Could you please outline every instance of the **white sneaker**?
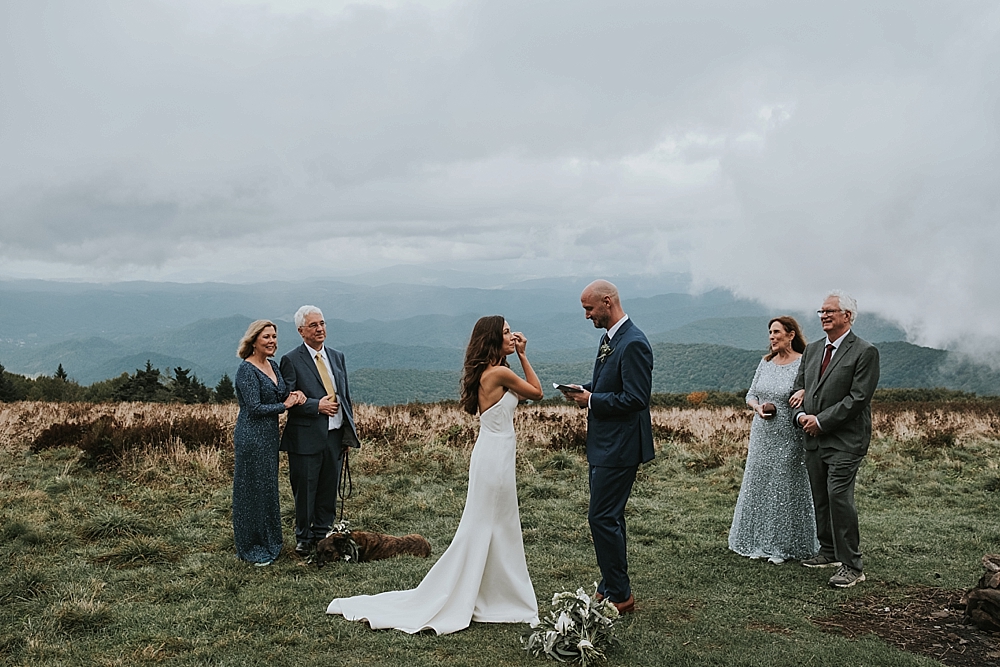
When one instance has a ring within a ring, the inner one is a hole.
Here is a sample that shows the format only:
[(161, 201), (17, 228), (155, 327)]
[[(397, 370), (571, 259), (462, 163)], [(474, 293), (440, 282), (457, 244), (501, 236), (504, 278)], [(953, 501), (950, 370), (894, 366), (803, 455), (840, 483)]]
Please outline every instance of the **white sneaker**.
[(785, 561), (785, 559), (777, 557), (771, 557), (767, 560), (772, 564), (777, 565), (782, 565)]

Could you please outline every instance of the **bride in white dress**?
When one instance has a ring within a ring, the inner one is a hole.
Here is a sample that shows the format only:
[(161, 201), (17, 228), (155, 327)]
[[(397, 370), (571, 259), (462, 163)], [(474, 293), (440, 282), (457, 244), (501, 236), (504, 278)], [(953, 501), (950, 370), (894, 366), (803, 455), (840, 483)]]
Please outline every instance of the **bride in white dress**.
[[(480, 413), (480, 431), (471, 456), (467, 500), (454, 540), (415, 589), (336, 599), (329, 604), (327, 614), (341, 614), (348, 620), (366, 620), (373, 629), (394, 628), (411, 634), (430, 628), (440, 635), (466, 629), (471, 621), (495, 623), (530, 623), (537, 620), (537, 603), (525, 560), (515, 483), (515, 439), (513, 416), (519, 397), (538, 400), (543, 396), (541, 385), (526, 356), (526, 340), (520, 332), (512, 332), (502, 316), (483, 317), (475, 324), (466, 353), (462, 385), (462, 407), (471, 414)], [(505, 358), (516, 351), (527, 380), (521, 379), (509, 367)]]

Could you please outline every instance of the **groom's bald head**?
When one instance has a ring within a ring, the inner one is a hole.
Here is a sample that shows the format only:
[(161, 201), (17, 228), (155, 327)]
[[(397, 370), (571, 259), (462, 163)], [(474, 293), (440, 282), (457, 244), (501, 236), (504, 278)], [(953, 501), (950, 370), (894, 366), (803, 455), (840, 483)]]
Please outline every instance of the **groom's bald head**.
[(581, 295), (581, 304), (585, 311), (585, 317), (594, 323), (595, 328), (609, 329), (625, 315), (620, 303), (619, 293), (615, 285), (605, 280), (595, 280), (584, 289)]
[(616, 286), (607, 280), (600, 279), (592, 282), (583, 290), (583, 296), (589, 293), (599, 298), (609, 297), (615, 303), (620, 304), (619, 294)]

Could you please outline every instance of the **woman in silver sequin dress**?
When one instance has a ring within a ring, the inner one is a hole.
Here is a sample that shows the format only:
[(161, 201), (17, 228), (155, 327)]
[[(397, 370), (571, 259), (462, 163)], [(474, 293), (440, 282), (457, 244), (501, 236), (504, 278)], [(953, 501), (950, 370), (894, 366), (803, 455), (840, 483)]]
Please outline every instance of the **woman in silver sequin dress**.
[(760, 361), (745, 401), (754, 413), (744, 474), (728, 539), (729, 548), (738, 554), (752, 558), (766, 558), (775, 565), (790, 559), (800, 559), (812, 556), (819, 550), (811, 492), (802, 443), (802, 431), (794, 427), (788, 402), (806, 342), (795, 319), (783, 315), (769, 321), (770, 352)]

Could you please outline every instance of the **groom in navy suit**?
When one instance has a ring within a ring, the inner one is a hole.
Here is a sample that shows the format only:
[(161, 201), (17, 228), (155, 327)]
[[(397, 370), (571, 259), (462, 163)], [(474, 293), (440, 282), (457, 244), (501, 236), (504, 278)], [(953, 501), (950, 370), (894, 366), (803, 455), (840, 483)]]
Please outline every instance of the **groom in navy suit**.
[(313, 305), (300, 308), (295, 314), (295, 322), (304, 343), (281, 357), (280, 371), (290, 391), (299, 390), (307, 396), (306, 402), (290, 409), (279, 449), (288, 453), (289, 475), (295, 506), (296, 553), (306, 557), (318, 541), (326, 536), (335, 519), (337, 494), (344, 448), (360, 446), (355, 426), (344, 357), (341, 352), (325, 346), (326, 326), (322, 312)]
[(591, 382), (565, 396), (588, 410), (587, 454), (589, 466), (590, 500), (588, 517), (602, 579), (597, 588), (597, 599), (608, 598), (622, 614), (633, 612), (635, 603), (627, 571), (625, 508), (640, 464), (652, 460), (654, 455), (650, 410), (653, 358), (651, 347), (646, 337), (623, 311), (617, 288), (608, 281), (597, 280), (586, 287), (580, 298), (586, 318), (607, 331), (601, 342)]

